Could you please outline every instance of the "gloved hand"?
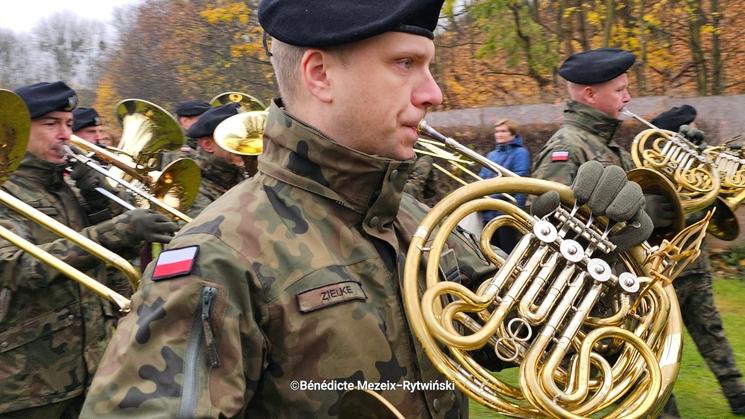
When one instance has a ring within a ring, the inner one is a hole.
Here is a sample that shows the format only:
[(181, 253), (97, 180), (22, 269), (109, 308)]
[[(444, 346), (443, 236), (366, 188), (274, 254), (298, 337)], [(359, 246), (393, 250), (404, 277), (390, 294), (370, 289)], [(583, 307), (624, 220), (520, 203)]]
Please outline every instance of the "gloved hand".
[(86, 165), (78, 163), (69, 176), (75, 181), (75, 186), (79, 189), (82, 196), (89, 205), (92, 213), (100, 211), (109, 208), (110, 200), (95, 189), (101, 186), (105, 188), (106, 182), (105, 176)]
[(134, 209), (126, 212), (114, 218), (118, 231), (123, 224), (126, 233), (131, 234), (133, 240), (138, 241), (166, 243), (170, 242), (174, 235), (180, 228), (177, 224), (164, 215), (149, 209)]
[[(605, 215), (613, 222), (627, 222), (626, 226), (608, 238), (617, 246), (617, 251), (624, 251), (646, 240), (650, 235), (653, 229), (652, 221), (644, 210), (645, 198), (639, 185), (628, 180), (624, 171), (619, 166), (609, 166), (604, 168), (599, 162), (589, 161), (580, 166), (572, 188), (576, 199), (579, 204), (586, 204), (595, 216)], [(560, 203), (558, 194), (555, 190), (542, 194), (534, 203), (531, 210), (534, 215), (541, 217), (553, 211)]]
[(645, 202), (645, 211), (649, 216), (652, 221), (654, 228), (665, 227), (672, 226), (674, 219), (674, 206), (664, 195), (650, 194), (644, 194)]
[[(119, 244), (131, 243), (148, 242), (168, 243), (173, 237), (180, 227), (174, 222), (164, 215), (149, 209), (133, 209), (111, 219), (113, 220), (115, 234), (119, 237), (104, 237), (104, 240), (111, 243), (112, 247), (118, 247)], [(111, 235), (112, 233), (105, 232), (104, 235)]]
[(681, 125), (679, 129), (679, 134), (683, 135), (686, 138), (697, 146), (701, 146), (704, 142), (704, 132), (696, 128), (692, 127), (688, 125)]

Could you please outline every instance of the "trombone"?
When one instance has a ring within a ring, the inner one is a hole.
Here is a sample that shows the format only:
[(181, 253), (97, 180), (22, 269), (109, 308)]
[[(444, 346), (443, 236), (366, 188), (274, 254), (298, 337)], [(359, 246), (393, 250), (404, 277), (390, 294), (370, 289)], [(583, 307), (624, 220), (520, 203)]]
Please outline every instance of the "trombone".
[[(67, 153), (69, 157), (91, 168), (107, 177), (110, 181), (123, 187), (155, 206), (176, 218), (191, 223), (191, 219), (176, 207), (190, 206), (196, 197), (201, 176), (198, 166), (191, 159), (178, 159), (170, 164), (154, 178), (148, 174), (143, 175), (137, 167), (129, 164), (111, 152), (86, 141), (72, 134), (70, 142), (77, 148), (88, 153), (87, 155), (74, 151), (71, 147), (67, 147)], [(162, 202), (158, 197), (123, 179), (124, 178), (98, 164), (90, 155), (94, 155), (99, 159), (146, 185), (149, 185), (151, 190), (159, 192), (166, 202)], [(104, 188), (97, 188), (99, 192), (115, 200)]]
[[(0, 145), (0, 160), (3, 164), (0, 168), (0, 185), (18, 167), (27, 147), (30, 130), (30, 116), (24, 102), (12, 92), (0, 89)], [(18, 199), (0, 188), (0, 202), (19, 214), (76, 244), (111, 266), (122, 272), (128, 279), (135, 290), (139, 281), (139, 273), (127, 260)], [(118, 306), (121, 312), (129, 312), (130, 300), (70, 265), (64, 262), (8, 229), (0, 226), (0, 238), (4, 239), (75, 281)]]
[[(493, 162), (484, 156), (461, 144), (455, 140), (440, 133), (433, 128), (423, 119), (418, 125), (417, 130), (420, 135), (428, 138), (420, 138), (416, 144), (425, 149), (415, 148), (414, 151), (418, 154), (428, 155), (449, 161), (453, 166), (472, 177), (475, 180), (483, 180), (480, 176), (466, 167), (474, 164), (475, 162), (495, 173), (496, 177), (505, 176), (509, 177), (517, 176), (515, 173)], [(434, 164), (433, 167), (465, 186), (468, 182), (460, 178), (453, 173), (438, 164)], [(516, 204), (517, 200), (511, 195), (502, 193), (501, 196), (505, 197), (507, 201)], [(444, 146), (457, 152), (457, 154), (442, 148)], [(467, 156), (470, 160), (462, 158), (463, 155)]]
[[(182, 212), (188, 209), (196, 198), (201, 180), (201, 172), (197, 164), (191, 159), (177, 159), (160, 171), (156, 170), (161, 164), (158, 154), (163, 151), (179, 150), (184, 141), (183, 131), (173, 117), (169, 113), (153, 103), (138, 99), (127, 99), (118, 103), (116, 109), (117, 118), (123, 129), (121, 138), (116, 148), (102, 148), (73, 135), (70, 140), (72, 145), (83, 153), (72, 149), (68, 150), (68, 155), (73, 159), (88, 166), (107, 177), (112, 186), (120, 185), (136, 195), (141, 206), (156, 207), (177, 219), (190, 222), (191, 218)], [(129, 209), (131, 205), (118, 199), (100, 187), (98, 191)], [(94, 161), (92, 157), (112, 166), (109, 170), (102, 167)]]

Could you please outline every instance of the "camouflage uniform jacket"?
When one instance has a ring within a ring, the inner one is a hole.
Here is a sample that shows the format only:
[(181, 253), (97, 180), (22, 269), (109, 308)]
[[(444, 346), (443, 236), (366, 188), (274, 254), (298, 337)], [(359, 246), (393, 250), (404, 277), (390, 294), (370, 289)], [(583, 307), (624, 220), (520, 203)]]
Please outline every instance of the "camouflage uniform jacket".
[(581, 164), (587, 161), (596, 160), (606, 165), (619, 165), (627, 171), (634, 168), (634, 164), (629, 153), (621, 148), (613, 139), (616, 130), (621, 122), (600, 111), (586, 105), (573, 101), (568, 101), (564, 114), (563, 126), (549, 139), (540, 152), (533, 166), (532, 177), (560, 182), (566, 185), (571, 185)]
[(431, 156), (425, 155), (419, 156), (414, 164), (408, 179), (404, 187), (404, 191), (410, 194), (415, 198), (420, 201), (434, 197), (437, 193), (437, 189), (435, 172), (433, 168), (433, 160)]
[[(259, 173), (226, 193), (176, 236), (168, 248), (199, 247), (195, 263), (188, 275), (152, 281), (155, 262), (146, 269), (140, 289), (133, 297), (133, 311), (121, 321), (84, 405), (82, 417), (255, 417), (268, 418), (337, 416), (342, 389), (303, 389), (303, 385), (363, 382), (392, 385), (409, 382), (441, 382), (442, 388), (430, 391), (386, 390), (381, 393), (409, 418), (466, 416), (468, 407), (461, 393), (443, 388), (448, 383), (433, 367), (409, 330), (401, 298), (402, 271), (409, 242), (426, 208), (402, 192), (411, 162), (392, 161), (356, 152), (325, 138), (321, 133), (286, 114), (275, 101), (270, 110), (265, 133), (265, 149), (259, 160)], [(480, 280), (493, 271), (484, 260), (476, 257), (470, 241), (455, 234), (448, 243), (458, 257), (440, 266), (459, 280)]]
[[(0, 413), (49, 404), (81, 395), (92, 376), (108, 341), (114, 321), (114, 312), (108, 302), (6, 241), (0, 241)], [(88, 223), (77, 195), (63, 180), (63, 166), (45, 162), (27, 154), (19, 167), (2, 186), (2, 189), (49, 216), (95, 241), (111, 223), (85, 228)], [(2, 206), (0, 210), (0, 225), (6, 227), (67, 263), (92, 275), (105, 276), (103, 269), (92, 274), (90, 269), (100, 265), (99, 261), (77, 246)]]
[(201, 169), (201, 181), (197, 197), (187, 213), (188, 216), (194, 218), (202, 212), (205, 208), (230, 189), (245, 179), (244, 173), (242, 169), (226, 161), (200, 149), (197, 152), (197, 161)]

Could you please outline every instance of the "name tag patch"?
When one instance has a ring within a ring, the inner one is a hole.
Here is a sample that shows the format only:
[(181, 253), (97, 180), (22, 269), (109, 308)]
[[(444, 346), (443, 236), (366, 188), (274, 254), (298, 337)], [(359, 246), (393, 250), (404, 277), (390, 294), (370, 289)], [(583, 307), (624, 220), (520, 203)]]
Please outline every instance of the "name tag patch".
[(300, 311), (306, 313), (344, 302), (354, 300), (366, 300), (367, 296), (364, 292), (360, 283), (353, 281), (345, 281), (301, 292), (296, 295)]
[(198, 253), (198, 246), (192, 246), (176, 249), (171, 249), (161, 252), (156, 262), (152, 277), (153, 281), (171, 278), (191, 273)]

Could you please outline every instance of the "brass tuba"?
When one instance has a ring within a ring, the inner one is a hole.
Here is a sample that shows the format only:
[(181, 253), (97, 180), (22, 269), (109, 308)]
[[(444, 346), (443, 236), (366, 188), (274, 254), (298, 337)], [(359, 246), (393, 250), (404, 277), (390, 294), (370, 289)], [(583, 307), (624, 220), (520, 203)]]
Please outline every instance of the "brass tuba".
[[(0, 90), (0, 169), (0, 185), (4, 182), (20, 163), (26, 150), (30, 131), (30, 116), (25, 104), (16, 94), (6, 90)], [(3, 190), (0, 190), (0, 203), (32, 221), (71, 241), (111, 266), (119, 270), (128, 278), (134, 290), (138, 287), (139, 272), (125, 259), (27, 204)], [(106, 299), (117, 305), (122, 312), (128, 312), (130, 305), (129, 300), (99, 282), (2, 226), (0, 226), (0, 237), (33, 256)]]
[[(117, 117), (123, 129), (121, 139), (116, 147), (102, 148), (73, 135), (70, 144), (88, 155), (70, 151), (70, 156), (105, 175), (112, 186), (120, 185), (134, 193), (138, 207), (155, 207), (177, 219), (190, 222), (191, 218), (182, 212), (189, 208), (196, 198), (201, 180), (201, 172), (197, 164), (191, 159), (177, 159), (159, 171), (161, 165), (160, 152), (178, 150), (184, 142), (183, 133), (179, 125), (169, 113), (153, 103), (138, 99), (129, 99), (119, 102), (116, 108)], [(109, 170), (97, 165), (89, 156), (93, 156), (97, 159), (112, 166)]]
[(245, 93), (239, 92), (232, 91), (228, 92), (224, 92), (213, 97), (209, 102), (211, 106), (215, 107), (231, 103), (239, 103), (241, 107), (241, 112), (258, 111), (266, 109), (266, 106), (258, 99)]
[[(721, 182), (718, 198), (716, 202), (717, 214), (724, 214), (717, 217), (719, 221), (715, 227), (710, 226), (710, 232), (722, 240), (734, 240), (739, 234), (739, 224), (734, 212), (742, 203), (745, 198), (745, 156), (739, 143), (737, 147), (731, 144), (742, 140), (740, 135), (724, 141), (722, 145), (707, 147), (703, 152), (710, 160), (719, 173)], [(717, 231), (711, 231), (716, 227)]]
[[(408, 250), (404, 272), (403, 299), (410, 327), (437, 369), (473, 400), (506, 415), (520, 417), (586, 417), (602, 411), (608, 417), (638, 417), (655, 414), (667, 400), (679, 370), (682, 322), (676, 296), (670, 282), (698, 254), (710, 215), (679, 233), (672, 241), (663, 240), (659, 246), (641, 245), (619, 255), (619, 263), (614, 269), (603, 259), (616, 248), (607, 238), (614, 228), (602, 219), (596, 220), (576, 205), (570, 188), (555, 182), (517, 177), (504, 169), (502, 177), (470, 184), (448, 195), (429, 212), (416, 231)], [(485, 258), (498, 268), (495, 275), (481, 284), (475, 292), (458, 283), (445, 280), (439, 270), (448, 237), (465, 216), (481, 210), (498, 210), (504, 214), (485, 225), (479, 247)], [(505, 201), (482, 198), (495, 193), (522, 193), (536, 195), (558, 190), (563, 205), (541, 219)], [(473, 353), (486, 349), (503, 362), (519, 368), (519, 386), (506, 382), (502, 375), (478, 364)], [(498, 254), (489, 243), (492, 233), (501, 226), (512, 226), (524, 235), (508, 257)], [(458, 144), (422, 123), (419, 133), (445, 143)], [(472, 151), (468, 158), (484, 158)]]

